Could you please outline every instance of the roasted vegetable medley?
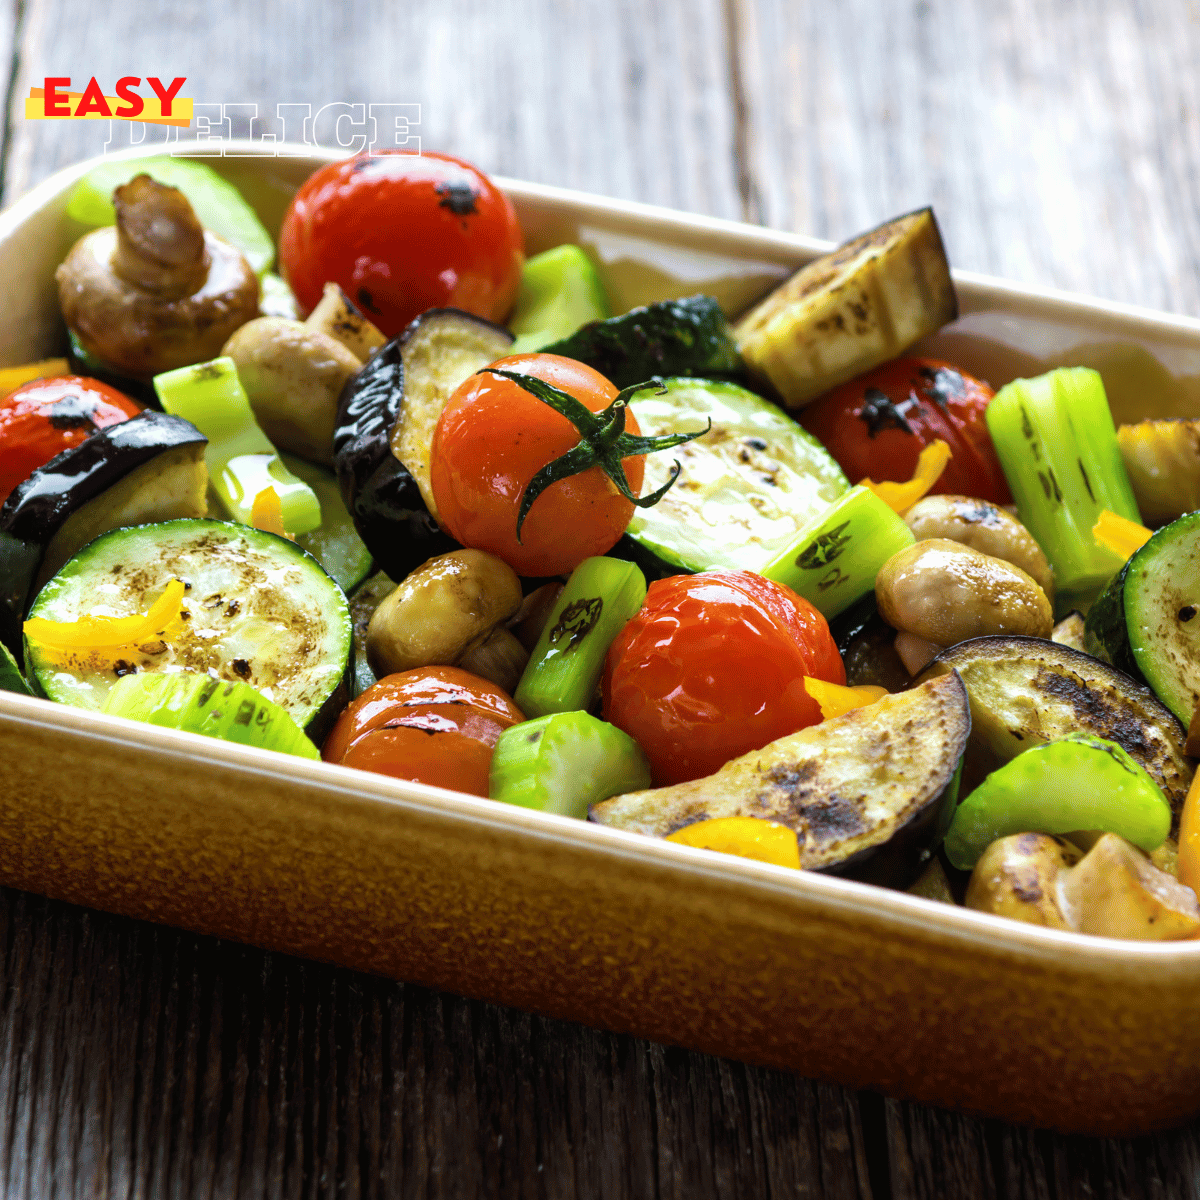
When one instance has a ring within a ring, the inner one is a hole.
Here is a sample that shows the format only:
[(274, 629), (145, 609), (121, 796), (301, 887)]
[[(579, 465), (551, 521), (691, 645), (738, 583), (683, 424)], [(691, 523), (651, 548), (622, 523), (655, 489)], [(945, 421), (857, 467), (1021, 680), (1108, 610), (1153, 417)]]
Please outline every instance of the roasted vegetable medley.
[(1200, 510), (1200, 423), (1168, 418), (1115, 427), (1100, 373), (1070, 366), (994, 388), (951, 363), (919, 355), (917, 343), (957, 317), (955, 289), (931, 209), (890, 220), (804, 267), (746, 313), (726, 314), (712, 296), (677, 297), (615, 315), (585, 247), (562, 244), (528, 259), (512, 203), (481, 171), (447, 155), (377, 154), (320, 169), (293, 198), (277, 247), (243, 197), (205, 164), (163, 158), (105, 164), (79, 182), (68, 213), (87, 229), (56, 272), (64, 357), (0, 370), (0, 689), (599, 823), (613, 829), (791, 868), (827, 872), (1060, 930), (1152, 941), (1200, 936)]

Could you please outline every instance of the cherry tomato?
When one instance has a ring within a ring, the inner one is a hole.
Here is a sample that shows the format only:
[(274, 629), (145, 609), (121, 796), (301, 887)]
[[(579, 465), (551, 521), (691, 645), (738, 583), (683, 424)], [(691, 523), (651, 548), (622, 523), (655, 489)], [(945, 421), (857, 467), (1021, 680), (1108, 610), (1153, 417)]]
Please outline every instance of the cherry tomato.
[(647, 754), (656, 786), (708, 776), (728, 761), (823, 719), (820, 708), (804, 687), (804, 675), (840, 685), (845, 683), (844, 667), (824, 616), (790, 589), (749, 571), (719, 571), (669, 578), (651, 584), (642, 608), (620, 633), (608, 652), (602, 684), (604, 718), (635, 738)]
[(984, 410), (995, 393), (987, 384), (938, 359), (897, 358), (837, 388), (799, 413), (799, 422), (822, 441), (854, 484), (867, 476), (877, 482), (909, 480), (921, 449), (940, 438), (948, 444), (953, 456), (930, 494), (962, 494), (1005, 505), (1013, 500), (984, 422)]
[(484, 174), (465, 161), (444, 154), (392, 151), (358, 156), (323, 166), (304, 183), (286, 211), (280, 237), (280, 258), (283, 272), (305, 314), (318, 304), (326, 281), (336, 282), (388, 337), (394, 336), (418, 315), (430, 307), (456, 307), (500, 323), (513, 307), (520, 285), (524, 255), (523, 236), (511, 203)]
[[(537, 578), (568, 573), (585, 558), (604, 553), (617, 543), (635, 509), (597, 465), (552, 484), (532, 503), (517, 540), (517, 521), (522, 494), (537, 472), (575, 447), (581, 438), (574, 424), (515, 382), (486, 373), (470, 376), (449, 399), (433, 436), (431, 482), (440, 521), (462, 545), (489, 551), (509, 563), (521, 575)], [(603, 409), (617, 396), (617, 389), (598, 372), (574, 360), (548, 354), (524, 354), (503, 359), (492, 366), (533, 375), (572, 395), (594, 413)], [(621, 460), (630, 489), (637, 496), (643, 481), (644, 455)], [(640, 432), (633, 414), (627, 412), (625, 432), (636, 435)]]
[(16, 486), (57, 455), (79, 444), (100, 429), (126, 420), (142, 411), (141, 406), (117, 390), (96, 380), (79, 376), (60, 376), (33, 380), (0, 399), (0, 505)]
[(506, 694), (488, 682), (455, 667), (435, 666), (387, 676), (366, 690), (343, 711), (324, 745), (324, 760), (400, 778), (487, 797), (488, 777), (494, 747), (503, 730), (525, 719)]

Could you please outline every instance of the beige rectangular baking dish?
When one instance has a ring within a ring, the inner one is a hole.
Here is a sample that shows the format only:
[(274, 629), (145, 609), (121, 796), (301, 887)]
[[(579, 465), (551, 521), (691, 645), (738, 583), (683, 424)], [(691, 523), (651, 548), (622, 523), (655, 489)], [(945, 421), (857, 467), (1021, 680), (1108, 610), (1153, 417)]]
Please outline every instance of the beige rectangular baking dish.
[[(0, 882), (111, 911), (180, 926), (667, 1042), (1013, 1120), (1110, 1135), (1173, 1124), (1200, 1112), (1200, 944), (1145, 945), (1046, 931), (860, 884), (758, 864), (356, 771), (293, 759), (0, 693)], [(926, 346), (996, 384), (1058, 364), (1087, 364), (1103, 371), (1117, 415), (1200, 413), (1200, 322), (1031, 289), (961, 272), (957, 277), (964, 315)], [(517, 206), (531, 252), (574, 239), (595, 253), (618, 307), (707, 290), (736, 312), (783, 274), (826, 247), (810, 239), (514, 181), (502, 181)], [(64, 217), (65, 195), (85, 164), (54, 176), (0, 215), (0, 271), (7, 299), (0, 328), (0, 364), (28, 361), (55, 350), (59, 333), (52, 272), (76, 234)], [(277, 227), (290, 192), (329, 154), (208, 160), (245, 189), (269, 225)]]

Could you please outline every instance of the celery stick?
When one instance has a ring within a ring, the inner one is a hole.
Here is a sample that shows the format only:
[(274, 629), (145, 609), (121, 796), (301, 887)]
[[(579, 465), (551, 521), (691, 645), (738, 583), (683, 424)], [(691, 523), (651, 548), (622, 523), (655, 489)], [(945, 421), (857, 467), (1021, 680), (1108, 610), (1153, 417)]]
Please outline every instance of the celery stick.
[(571, 575), (540, 636), (516, 690), (513, 700), (526, 716), (587, 709), (594, 698), (608, 648), (623, 627), (640, 608), (646, 593), (646, 582), (640, 570), (632, 563), (605, 557), (586, 558)]
[(612, 315), (609, 303), (594, 265), (578, 245), (565, 244), (535, 256), (525, 263), (515, 312), (510, 323), (510, 330), (518, 336), (512, 347), (512, 354), (533, 351), (574, 334), (581, 326), (591, 321), (606, 319)]
[(813, 604), (828, 619), (832, 619), (874, 588), (877, 572), (892, 555), (914, 543), (914, 536), (900, 516), (869, 489), (859, 485), (850, 489), (804, 529), (760, 571), (765, 577), (786, 585)]
[(648, 788), (651, 783), (650, 767), (638, 743), (623, 731), (582, 711), (551, 713), (506, 729), (496, 744), (490, 770), (489, 795), (491, 799), (585, 820), (590, 805), (623, 793)]
[(255, 420), (232, 358), (222, 358), (160, 374), (153, 379), (155, 390), (165, 411), (193, 423), (209, 440), (205, 456), (212, 484), (231, 518), (245, 524), (251, 524), (251, 510), (256, 494), (273, 486), (281, 501), (285, 531), (293, 535), (311, 532), (321, 525), (320, 503), (312, 489), (288, 471), (276, 451)]
[(1018, 832), (1062, 834), (1083, 830), (1116, 833), (1147, 851), (1155, 850), (1169, 835), (1172, 819), (1169, 801), (1148, 773), (1117, 743), (1077, 733), (1060, 740), (1032, 747), (992, 773), (958, 806), (945, 839), (945, 850), (951, 863), (959, 869), (971, 869), (991, 842)]
[(1061, 368), (1032, 379), (1017, 379), (1000, 390), (985, 411), (986, 422), (1018, 509), (1018, 515), (1045, 552), (1055, 572), (1060, 608), (1087, 607), (1109, 578), (1123, 565), (1118, 555), (1096, 543), (1091, 531), (1105, 508), (1140, 524), (1141, 519), (1122, 459), (1101, 376), (1089, 368)]

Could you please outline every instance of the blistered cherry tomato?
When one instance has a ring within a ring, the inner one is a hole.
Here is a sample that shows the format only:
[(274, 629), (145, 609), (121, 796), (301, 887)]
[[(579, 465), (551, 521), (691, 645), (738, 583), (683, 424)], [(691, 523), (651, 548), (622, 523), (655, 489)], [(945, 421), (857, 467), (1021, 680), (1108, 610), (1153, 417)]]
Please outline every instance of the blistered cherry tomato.
[(507, 695), (492, 684), (455, 667), (434, 666), (387, 676), (366, 690), (343, 711), (325, 743), (322, 756), (326, 761), (487, 797), (488, 777), (494, 747), (503, 730), (525, 719)]
[[(585, 558), (604, 553), (617, 543), (635, 509), (597, 465), (550, 485), (532, 504), (517, 539), (517, 520), (522, 495), (537, 472), (578, 445), (581, 434), (569, 420), (515, 382), (486, 372), (470, 376), (448, 400), (433, 437), (430, 478), (440, 521), (462, 545), (492, 552), (527, 578), (567, 574)], [(617, 395), (617, 389), (598, 372), (576, 361), (555, 355), (523, 354), (501, 360), (491, 366), (534, 376), (571, 395), (594, 413), (606, 408)], [(630, 489), (637, 496), (643, 480), (644, 455), (621, 460)], [(635, 417), (627, 411), (625, 432), (640, 433)]]
[(799, 414), (798, 421), (824, 443), (852, 483), (868, 477), (877, 482), (909, 480), (922, 448), (939, 439), (947, 443), (953, 456), (930, 493), (968, 495), (1000, 504), (1010, 503), (1012, 498), (984, 421), (984, 410), (995, 393), (987, 384), (940, 360), (908, 357), (893, 360), (831, 391)]
[(840, 685), (845, 683), (844, 667), (824, 616), (790, 589), (749, 571), (721, 571), (669, 578), (651, 584), (642, 608), (616, 638), (607, 655), (603, 680), (603, 717), (635, 738), (647, 754), (656, 786), (708, 776), (730, 760), (821, 720), (820, 707), (804, 688), (804, 675)]
[(31, 381), (0, 399), (0, 505), (18, 484), (57, 455), (79, 444), (98, 430), (126, 420), (142, 411), (141, 406), (114, 388), (93, 379), (79, 376), (59, 376)]
[(500, 323), (513, 307), (520, 284), (524, 254), (523, 236), (511, 203), (475, 166), (446, 154), (391, 152), (360, 155), (322, 167), (303, 184), (286, 212), (280, 236), (280, 258), (284, 274), (305, 314), (318, 304), (326, 281), (335, 281), (387, 336), (393, 336), (427, 308), (452, 306)]

